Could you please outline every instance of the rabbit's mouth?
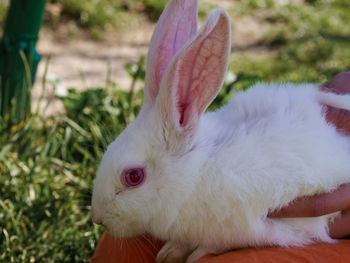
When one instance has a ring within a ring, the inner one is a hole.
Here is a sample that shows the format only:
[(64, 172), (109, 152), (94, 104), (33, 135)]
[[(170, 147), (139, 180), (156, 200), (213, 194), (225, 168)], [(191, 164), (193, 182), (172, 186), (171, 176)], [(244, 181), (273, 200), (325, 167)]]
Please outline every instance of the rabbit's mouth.
[(131, 238), (145, 233), (145, 231), (144, 231), (139, 228), (131, 227), (123, 225), (116, 227), (112, 225), (106, 224), (105, 225), (106, 231), (111, 235), (118, 238)]
[(103, 224), (107, 232), (111, 235), (118, 238), (128, 238), (137, 236), (145, 233), (144, 227), (140, 227), (142, 226), (136, 222), (129, 220), (120, 220), (120, 218), (115, 218), (109, 217), (111, 218), (105, 218), (103, 222)]

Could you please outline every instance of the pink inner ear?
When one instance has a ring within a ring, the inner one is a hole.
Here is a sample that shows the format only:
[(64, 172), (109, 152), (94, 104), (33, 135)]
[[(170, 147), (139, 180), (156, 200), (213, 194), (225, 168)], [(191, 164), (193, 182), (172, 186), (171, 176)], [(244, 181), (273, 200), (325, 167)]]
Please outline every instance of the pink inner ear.
[(230, 41), (229, 22), (228, 17), (223, 13), (217, 12), (212, 14), (204, 28), (197, 37), (191, 44), (177, 59), (176, 72), (169, 72), (177, 76), (170, 77), (176, 86), (177, 108), (179, 115), (179, 122), (180, 126), (185, 126), (195, 121), (193, 118), (197, 119), (215, 97), (220, 88), (226, 71), (227, 63), (230, 47)]
[[(200, 117), (198, 116), (190, 116), (194, 114), (201, 114), (215, 97), (221, 86), (227, 66), (227, 60), (230, 46), (228, 21), (226, 17), (221, 15), (214, 28), (203, 37), (202, 41), (194, 42), (181, 64), (181, 68), (180, 72), (184, 73), (180, 78), (178, 108), (179, 106), (180, 118), (180, 122), (181, 126), (185, 126), (194, 117)], [(210, 27), (207, 23), (206, 28)]]
[(190, 25), (183, 20), (184, 19), (179, 18), (178, 23), (173, 31), (167, 32), (161, 44), (158, 49), (159, 58), (156, 62), (154, 74), (155, 74), (155, 81), (159, 86), (162, 79), (169, 63), (171, 59), (175, 56), (176, 52), (181, 49), (188, 40), (195, 34), (196, 30), (196, 21), (187, 21), (191, 23), (195, 22), (195, 24)]
[(189, 103), (183, 103), (179, 102), (178, 105), (179, 112), (180, 116), (179, 123), (181, 126), (184, 126), (185, 118), (185, 114), (187, 107), (188, 109)]
[(172, 0), (165, 9), (157, 24), (153, 37), (152, 37), (150, 49), (148, 55), (146, 86), (148, 97), (146, 96), (145, 100), (149, 100), (149, 103), (153, 103), (159, 92), (160, 84), (163, 78), (166, 69), (170, 61), (174, 56), (196, 32), (197, 28), (197, 0)]

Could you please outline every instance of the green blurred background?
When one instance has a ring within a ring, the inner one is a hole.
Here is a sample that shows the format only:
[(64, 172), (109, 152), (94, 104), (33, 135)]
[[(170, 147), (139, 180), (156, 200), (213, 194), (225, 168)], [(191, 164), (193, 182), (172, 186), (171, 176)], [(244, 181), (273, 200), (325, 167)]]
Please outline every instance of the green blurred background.
[[(129, 80), (127, 85), (112, 76), (105, 67), (106, 79), (92, 86), (87, 85), (83, 80), (49, 96), (45, 95), (49, 88), (59, 89), (59, 81), (48, 76), (50, 65), (45, 55), (41, 65), (44, 69), (41, 77), (37, 78), (36, 85), (40, 92), (30, 116), (24, 121), (12, 126), (0, 125), (0, 262), (87, 262), (91, 256), (102, 231), (101, 227), (94, 226), (90, 218), (90, 208), (91, 188), (96, 169), (102, 154), (108, 144), (136, 116), (142, 101), (142, 86), (145, 73), (143, 56), (125, 62), (124, 72)], [(200, 1), (200, 17), (202, 21), (210, 9), (222, 5), (233, 17), (233, 53), (228, 74), (223, 89), (209, 110), (214, 109), (228, 101), (235, 91), (248, 88), (257, 81), (310, 82), (323, 83), (339, 72), (350, 69), (350, 0), (289, 0), (204, 1)], [(127, 34), (133, 38), (133, 31), (147, 23), (152, 29), (166, 2), (162, 0), (50, 0), (46, 8), (42, 38), (57, 38), (69, 42), (89, 41), (95, 43), (96, 47), (112, 45), (114, 40)], [(0, 25), (4, 20), (8, 1), (0, 0)], [(83, 56), (95, 56), (75, 47)], [(59, 109), (51, 109), (56, 100), (60, 103)], [(122, 45), (129, 45), (126, 39)]]

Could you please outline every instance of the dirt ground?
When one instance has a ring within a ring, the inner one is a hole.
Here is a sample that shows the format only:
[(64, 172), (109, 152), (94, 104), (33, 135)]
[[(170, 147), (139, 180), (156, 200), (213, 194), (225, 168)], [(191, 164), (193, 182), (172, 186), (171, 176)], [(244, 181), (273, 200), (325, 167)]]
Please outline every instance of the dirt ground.
[[(33, 99), (35, 108), (39, 97), (42, 92), (42, 80), (45, 73), (45, 66), (48, 62), (47, 83), (45, 93), (45, 97), (51, 97), (56, 93), (64, 93), (68, 87), (75, 87), (81, 89), (95, 86), (103, 86), (106, 81), (108, 72), (110, 75), (110, 80), (115, 81), (120, 87), (127, 88), (130, 86), (130, 79), (127, 75), (124, 69), (125, 64), (131, 62), (135, 62), (142, 56), (146, 56), (149, 43), (155, 25), (145, 19), (140, 22), (138, 26), (131, 26), (129, 31), (106, 33), (108, 34), (103, 40), (97, 41), (87, 37), (67, 37), (64, 32), (42, 30), (37, 48), (43, 58), (38, 69), (37, 80), (34, 88)], [(267, 25), (262, 24), (252, 17), (240, 17), (238, 18), (233, 18), (233, 32), (232, 37), (233, 49), (235, 53), (248, 52), (252, 55), (261, 52), (261, 47), (256, 45), (266, 30)], [(53, 100), (45, 114), (50, 114), (63, 109), (58, 100)], [(215, 5), (220, 6), (228, 10), (234, 7), (231, 1), (227, 0), (215, 1)], [(56, 86), (56, 92), (52, 89)]]

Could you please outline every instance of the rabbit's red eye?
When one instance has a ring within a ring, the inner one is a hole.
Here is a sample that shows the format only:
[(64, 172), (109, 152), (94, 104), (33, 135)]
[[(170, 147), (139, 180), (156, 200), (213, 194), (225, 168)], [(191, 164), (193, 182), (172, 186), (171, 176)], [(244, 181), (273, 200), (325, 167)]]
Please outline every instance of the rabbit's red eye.
[(143, 168), (130, 168), (132, 169), (127, 169), (123, 171), (122, 177), (121, 180), (124, 186), (129, 187), (134, 187), (139, 185), (144, 181), (145, 177), (145, 173)]

